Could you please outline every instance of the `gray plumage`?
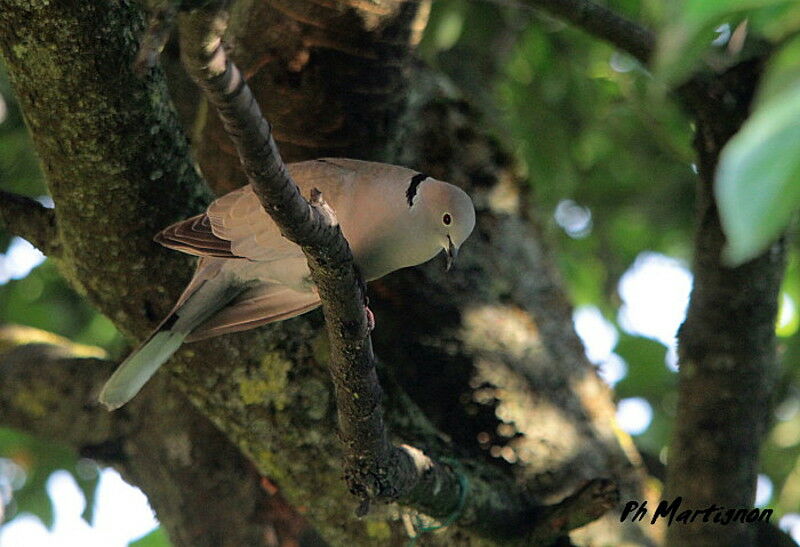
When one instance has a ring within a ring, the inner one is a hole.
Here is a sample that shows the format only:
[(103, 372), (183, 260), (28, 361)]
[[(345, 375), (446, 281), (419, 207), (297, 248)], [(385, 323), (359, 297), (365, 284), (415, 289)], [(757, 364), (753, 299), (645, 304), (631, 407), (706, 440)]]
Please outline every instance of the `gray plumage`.
[[(247, 185), (215, 200), (205, 213), (170, 226), (157, 235), (155, 240), (165, 246), (200, 257), (194, 276), (173, 309), (146, 341), (121, 364), (102, 390), (99, 400), (110, 409), (118, 408), (132, 398), (155, 372), (183, 343), (247, 329), (290, 318), (316, 308), (321, 303), (312, 282), (306, 259), (300, 248), (282, 236), (278, 228), (263, 209), (251, 186)], [(324, 200), (332, 207), (364, 278), (369, 282), (398, 269), (423, 263), (444, 250), (450, 264), (460, 246), (474, 228), (475, 212), (470, 198), (459, 188), (403, 167), (346, 159), (324, 159), (291, 164), (286, 166), (304, 196), (308, 197), (313, 188), (320, 189)]]

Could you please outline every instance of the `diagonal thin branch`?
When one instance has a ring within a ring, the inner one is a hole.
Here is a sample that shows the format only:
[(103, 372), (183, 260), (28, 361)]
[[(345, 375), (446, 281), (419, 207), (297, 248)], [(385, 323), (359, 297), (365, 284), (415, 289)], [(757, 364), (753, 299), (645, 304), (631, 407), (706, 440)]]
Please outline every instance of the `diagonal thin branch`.
[(37, 201), (28, 197), (0, 190), (0, 225), (4, 226), (6, 230), (13, 234), (24, 238), (30, 242), (48, 256), (58, 256), (61, 249), (54, 210), (46, 207)]
[[(550, 529), (567, 531), (584, 526), (595, 520), (619, 503), (619, 492), (616, 487), (611, 481), (604, 479), (596, 479), (586, 483), (572, 495), (566, 498), (560, 502), (545, 509), (544, 514), (544, 519), (548, 524)], [(548, 537), (534, 536), (543, 540), (541, 544), (546, 544)]]
[(656, 40), (655, 35), (648, 29), (626, 18), (603, 6), (598, 5), (588, 0), (528, 0), (529, 4), (540, 9), (581, 29), (588, 33), (612, 44), (631, 55), (644, 64), (648, 63), (654, 51)]
[(363, 285), (355, 269), (349, 247), (340, 230), (322, 210), (319, 204), (311, 205), (300, 194), (281, 160), (268, 123), (263, 117), (239, 71), (226, 56), (221, 45), (221, 37), (226, 27), (227, 13), (208, 8), (180, 14), (179, 21), (182, 54), (188, 71), (219, 111), (227, 131), (237, 147), (244, 169), (262, 204), (287, 238), (300, 245), (308, 257), (312, 276), (320, 293), (331, 343), (331, 374), (335, 383), (342, 438), (347, 452), (346, 473), (351, 490), (363, 499), (380, 498), (395, 500), (408, 494), (422, 482), (438, 486), (438, 495), (429, 495), (423, 509), (435, 516), (445, 516), (453, 510), (460, 495), (459, 479), (451, 468), (429, 462), (426, 469), (416, 465), (409, 453), (395, 447), (388, 441), (380, 407), (381, 390), (376, 376), (372, 349), (363, 309)]
[[(507, 480), (504, 484), (474, 472), (466, 462), (448, 464), (435, 461), (413, 447), (397, 447), (390, 443), (383, 419), (381, 402), (382, 392), (375, 370), (375, 360), (363, 309), (363, 283), (354, 265), (350, 249), (335, 221), (318, 196), (306, 201), (288, 174), (272, 137), (269, 123), (264, 118), (240, 72), (227, 57), (221, 44), (227, 22), (226, 1), (221, 1), (180, 13), (179, 18), (182, 57), (187, 70), (218, 110), (227, 132), (236, 145), (244, 171), (265, 209), (288, 239), (301, 246), (308, 259), (312, 277), (322, 300), (331, 349), (331, 374), (335, 389), (341, 437), (345, 448), (345, 474), (351, 491), (362, 500), (361, 511), (367, 511), (369, 500), (398, 501), (439, 519), (456, 520), (480, 533), (501, 536), (519, 535), (544, 522), (534, 516), (547, 513)], [(566, 519), (575, 523), (582, 519)]]

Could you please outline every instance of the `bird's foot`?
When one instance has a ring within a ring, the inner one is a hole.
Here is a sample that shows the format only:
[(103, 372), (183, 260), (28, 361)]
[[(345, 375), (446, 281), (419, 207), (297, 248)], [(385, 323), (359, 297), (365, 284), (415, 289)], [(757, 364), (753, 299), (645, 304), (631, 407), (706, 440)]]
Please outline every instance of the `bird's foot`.
[(375, 327), (375, 317), (373, 313), (368, 306), (365, 305), (364, 307), (367, 323), (368, 332), (372, 332)]

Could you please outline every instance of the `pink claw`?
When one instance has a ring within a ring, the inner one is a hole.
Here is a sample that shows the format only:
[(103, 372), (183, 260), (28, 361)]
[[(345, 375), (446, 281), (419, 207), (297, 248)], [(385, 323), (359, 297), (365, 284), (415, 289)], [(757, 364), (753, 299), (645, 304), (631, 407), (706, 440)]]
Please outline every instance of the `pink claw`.
[(367, 322), (367, 327), (369, 332), (373, 331), (375, 327), (375, 317), (373, 313), (368, 306), (364, 306)]

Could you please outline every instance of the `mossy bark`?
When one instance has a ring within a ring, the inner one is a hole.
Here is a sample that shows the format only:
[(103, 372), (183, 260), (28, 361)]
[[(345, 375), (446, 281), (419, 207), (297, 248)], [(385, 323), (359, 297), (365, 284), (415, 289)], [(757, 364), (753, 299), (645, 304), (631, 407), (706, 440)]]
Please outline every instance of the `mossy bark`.
[(104, 313), (129, 334), (142, 333), (168, 309), (171, 296), (186, 279), (187, 261), (178, 260), (152, 242), (152, 235), (168, 223), (200, 209), (209, 197), (189, 157), (187, 141), (175, 115), (159, 70), (142, 79), (133, 74), (132, 63), (144, 22), (142, 13), (134, 2), (120, 1), (107, 2), (53, 2), (3, 1), (0, 6), (0, 51), (33, 138), (54, 200), (62, 250), (62, 273)]

